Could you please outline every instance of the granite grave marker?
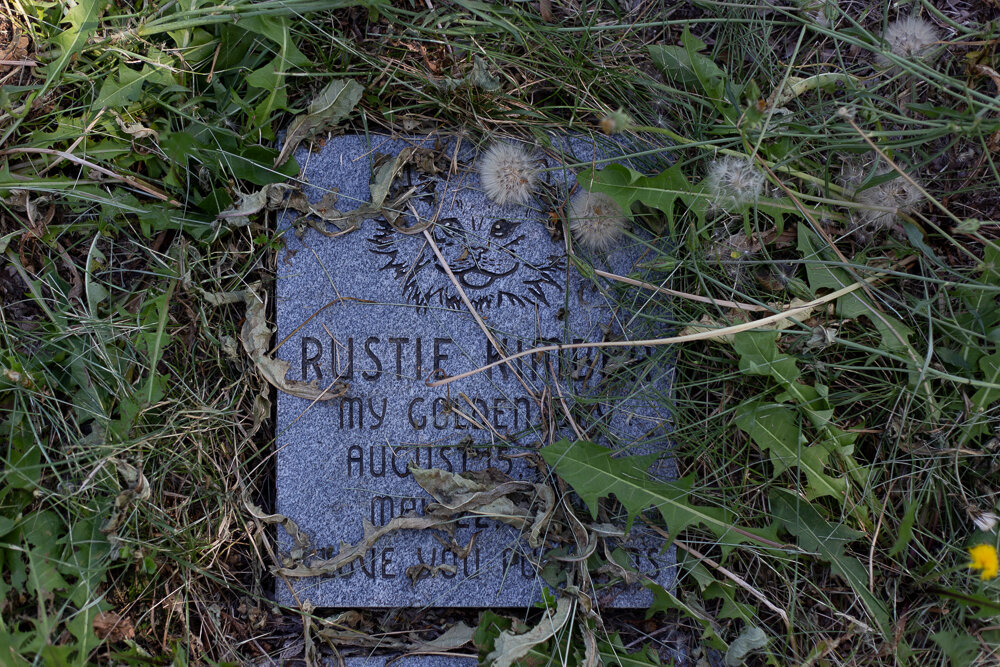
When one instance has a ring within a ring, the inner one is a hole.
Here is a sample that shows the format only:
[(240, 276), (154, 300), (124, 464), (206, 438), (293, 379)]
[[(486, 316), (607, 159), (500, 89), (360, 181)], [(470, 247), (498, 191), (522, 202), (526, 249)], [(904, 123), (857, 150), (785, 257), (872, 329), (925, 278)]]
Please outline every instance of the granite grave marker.
[[(540, 204), (497, 206), (484, 197), (474, 167), (477, 152), (468, 142), (394, 139), (343, 135), (312, 154), (301, 148), (296, 154), (311, 203), (336, 192), (336, 209), (345, 213), (371, 202), (373, 174), (409, 147), (427, 148), (399, 169), (384, 201), (401, 202), (399, 218), (365, 218), (359, 229), (338, 235), (331, 224), (323, 235), (295, 213), (280, 217), (286, 248), (279, 253), (276, 298), (278, 357), (291, 363), (290, 379), (315, 381), (322, 389), (342, 381), (349, 387), (342, 397), (316, 402), (280, 393), (277, 408), (277, 511), (295, 521), (315, 549), (304, 560), (329, 558), (362, 538), (366, 525), (382, 527), (394, 517), (424, 513), (431, 499), (415, 482), (408, 466), (458, 473), (494, 469), (514, 479), (538, 480), (538, 470), (529, 454), (567, 431), (558, 397), (585, 397), (614, 368), (625, 369), (643, 349), (610, 354), (593, 348), (526, 357), (435, 389), (425, 383), (433, 375), (455, 375), (488, 364), (501, 356), (549, 342), (588, 342), (620, 337), (639, 339), (650, 335), (638, 313), (650, 297), (635, 291), (633, 310), (609, 297), (610, 286), (584, 277), (568, 260), (563, 239), (554, 238)], [(544, 584), (532, 564), (541, 556), (513, 526), (482, 518), (468, 518), (456, 524), (453, 538), (436, 531), (398, 531), (383, 536), (361, 557), (329, 576), (288, 579), (295, 594), (281, 581), (276, 589), (281, 602), (336, 607), (454, 606), (459, 607), (526, 606), (539, 599)], [(666, 419), (650, 396), (668, 389), (670, 368), (663, 367), (646, 377), (631, 377), (616, 388), (617, 398), (586, 404), (588, 436), (629, 449), (664, 442)], [(662, 541), (638, 537), (619, 545), (636, 566), (669, 589), (676, 573), (672, 550), (661, 554)], [(627, 275), (645, 256), (643, 243), (629, 239), (612, 252), (590, 258), (599, 267)], [(550, 149), (544, 180), (550, 191), (566, 193), (575, 185), (571, 170), (558, 167)], [(634, 586), (607, 595), (607, 605), (630, 607), (649, 603), (649, 592)], [(564, 154), (577, 153), (569, 162), (589, 161), (595, 152), (592, 143), (557, 140)], [(463, 303), (462, 290), (483, 319), (490, 337)], [(291, 551), (293, 540), (279, 529), (281, 546)], [(449, 269), (436, 259), (435, 245)], [(667, 460), (659, 474), (671, 474)]]

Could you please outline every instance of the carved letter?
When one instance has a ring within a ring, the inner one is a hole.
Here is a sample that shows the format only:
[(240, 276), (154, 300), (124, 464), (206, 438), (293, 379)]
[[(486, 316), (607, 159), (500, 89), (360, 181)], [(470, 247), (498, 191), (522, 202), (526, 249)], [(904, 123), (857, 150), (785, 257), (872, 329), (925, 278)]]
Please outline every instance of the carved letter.
[(393, 563), (392, 558), (395, 548), (393, 547), (389, 547), (382, 550), (381, 565), (381, 571), (382, 577), (388, 579), (395, 578), (396, 574), (388, 571), (391, 567)]
[[(380, 445), (369, 447), (369, 470), (373, 477), (383, 477), (386, 473), (385, 446)], [(380, 452), (381, 466), (380, 470), (376, 470), (374, 465), (375, 461), (375, 457), (374, 452), (376, 449)]]
[[(486, 341), (486, 366), (501, 359), (503, 357), (488, 339)], [(503, 380), (507, 380), (508, 371), (507, 364), (501, 364), (498, 368), (500, 369)], [(492, 380), (492, 376), (493, 368), (488, 368), (487, 373), (488, 379)], [(507, 340), (505, 337), (500, 343), (505, 350), (507, 346)]]
[[(446, 410), (446, 403), (444, 398), (438, 396), (432, 403), (432, 415), (434, 428), (440, 430), (447, 428), (448, 414)], [(444, 417), (443, 423), (439, 423), (438, 419), (439, 414)], [(440, 414), (439, 411), (439, 405), (440, 407)]]
[(332, 344), (332, 359), (331, 364), (333, 375), (337, 378), (343, 380), (353, 380), (354, 359), (353, 336), (347, 339), (347, 353), (348, 361), (346, 369), (342, 373), (338, 367), (338, 346), (335, 340)]
[(393, 499), (388, 496), (375, 496), (371, 502), (371, 523), (377, 527), (386, 525), (394, 516), (393, 507)]
[(375, 381), (382, 375), (382, 365), (381, 361), (371, 348), (371, 344), (376, 344), (380, 342), (379, 338), (375, 336), (371, 336), (365, 340), (365, 349), (366, 353), (375, 364), (375, 372), (363, 372), (362, 375), (365, 379)]
[(450, 338), (434, 338), (433, 367), (434, 371), (443, 370), (440, 363), (449, 358), (449, 354), (442, 352), (442, 347), (455, 342)]
[(363, 451), (360, 446), (354, 445), (348, 449), (347, 467), (348, 471), (348, 477), (352, 477), (352, 464), (356, 463), (358, 468), (358, 476), (363, 478)]
[(345, 404), (348, 408), (348, 418), (347, 429), (354, 429), (354, 424), (355, 406), (357, 410), (358, 417), (357, 426), (359, 429), (363, 427), (363, 422), (364, 406), (361, 398), (341, 398), (339, 411), (340, 417), (340, 428), (344, 430), (344, 412)]
[(414, 416), (414, 408), (420, 403), (424, 403), (424, 398), (413, 398), (408, 407), (408, 414), (409, 422), (415, 430), (421, 430), (425, 427), (427, 422), (426, 417), (422, 415), (418, 418)]
[[(322, 379), (322, 374), (319, 361), (322, 355), (322, 344), (318, 339), (310, 337), (303, 337), (301, 340), (301, 366), (302, 380), (308, 380), (308, 367), (311, 365), (316, 374), (317, 379)], [(317, 350), (314, 356), (308, 356), (307, 351), (307, 347), (311, 344), (315, 345)]]
[(376, 420), (370, 427), (371, 431), (380, 427), (384, 421), (387, 409), (387, 399), (382, 397), (382, 410), (380, 414), (376, 412), (374, 408), (373, 400), (370, 396), (367, 402), (370, 415)]

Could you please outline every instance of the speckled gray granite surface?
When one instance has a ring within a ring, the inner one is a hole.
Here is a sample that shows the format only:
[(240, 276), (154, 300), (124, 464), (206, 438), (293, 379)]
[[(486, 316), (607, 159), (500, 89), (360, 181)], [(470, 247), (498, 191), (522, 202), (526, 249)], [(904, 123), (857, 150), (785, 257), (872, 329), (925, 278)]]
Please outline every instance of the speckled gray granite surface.
[[(634, 349), (610, 355), (591, 349), (521, 359), (513, 370), (502, 366), (437, 389), (424, 384), (437, 368), (451, 376), (496, 360), (497, 353), (463, 304), (422, 234), (401, 234), (382, 220), (365, 220), (361, 229), (332, 239), (308, 228), (300, 239), (291, 229), (296, 217), (285, 213), (279, 220), (287, 247), (279, 253), (276, 284), (277, 340), (288, 338), (276, 355), (292, 364), (289, 379), (318, 381), (323, 388), (339, 377), (351, 387), (343, 398), (316, 403), (280, 393), (277, 408), (277, 511), (293, 519), (309, 536), (317, 557), (332, 557), (342, 542), (354, 543), (363, 535), (363, 521), (382, 526), (393, 516), (421, 511), (430, 499), (413, 480), (408, 464), (457, 472), (493, 467), (513, 477), (536, 480), (537, 472), (525, 454), (551, 440), (550, 425), (563, 420), (549, 375), (554, 372), (567, 401), (583, 401), (587, 417), (581, 425), (600, 442), (645, 452), (665, 445), (668, 416), (654, 407), (652, 397), (669, 390), (671, 368), (667, 364), (642, 379), (628, 372), (629, 362), (651, 350)], [(475, 147), (443, 142), (441, 157), (460, 166), (458, 175), (433, 177), (414, 169), (403, 173), (389, 199), (417, 187), (402, 226), (436, 218), (431, 234), (450, 267), (501, 346), (511, 353), (547, 341), (597, 341), (611, 337), (645, 338), (658, 333), (647, 317), (649, 294), (630, 288), (623, 307), (613, 307), (607, 282), (585, 278), (567, 260), (563, 240), (552, 241), (541, 206), (495, 206), (482, 194), (474, 168)], [(499, 607), (528, 605), (539, 599), (543, 583), (528, 561), (537, 557), (513, 527), (482, 519), (465, 519), (456, 526), (454, 543), (474, 546), (463, 559), (444, 546), (450, 541), (430, 532), (397, 532), (382, 538), (368, 554), (334, 576), (290, 580), (296, 595), (282, 582), (276, 586), (280, 601), (332, 607)], [(345, 135), (331, 140), (318, 153), (296, 152), (311, 203), (336, 190), (338, 210), (348, 211), (368, 201), (373, 162), (379, 154), (395, 155), (414, 141)], [(669, 589), (675, 579), (675, 555), (649, 536), (638, 535), (620, 545), (636, 566)], [(630, 274), (649, 254), (644, 240), (629, 238), (607, 256), (590, 256), (594, 266), (622, 274)], [(598, 598), (607, 606), (634, 607), (649, 604), (649, 591), (636, 587), (605, 591)], [(554, 193), (569, 191), (573, 176), (549, 156), (545, 180)], [(587, 401), (586, 397), (610, 366), (620, 369), (612, 378), (614, 400)], [(577, 156), (570, 161), (590, 161), (594, 146), (561, 140), (556, 143)], [(412, 581), (405, 571), (420, 564), (454, 566)], [(666, 455), (655, 474), (671, 477), (674, 468)], [(279, 529), (280, 544), (287, 549), (292, 541)]]

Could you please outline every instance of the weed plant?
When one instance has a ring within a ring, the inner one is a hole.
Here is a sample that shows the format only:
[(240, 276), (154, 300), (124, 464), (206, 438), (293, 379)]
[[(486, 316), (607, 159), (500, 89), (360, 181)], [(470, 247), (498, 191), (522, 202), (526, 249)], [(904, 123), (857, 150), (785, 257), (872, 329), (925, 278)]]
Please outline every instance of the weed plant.
[[(271, 392), (240, 345), (246, 290), (257, 281), (268, 290), (280, 241), (266, 212), (219, 218), (247, 196), (299, 174), (294, 159), (277, 164), (276, 136), (331, 79), (352, 78), (365, 93), (336, 131), (459, 132), (481, 146), (511, 138), (545, 146), (548, 131), (594, 134), (603, 125), (644, 147), (618, 165), (575, 165), (586, 188), (612, 196), (624, 212), (656, 235), (649, 262), (664, 287), (700, 298), (669, 298), (670, 327), (724, 327), (861, 282), (863, 287), (787, 321), (791, 326), (657, 349), (644, 363), (675, 365), (671, 442), (686, 489), (647, 484), (628, 500), (621, 481), (636, 478), (627, 460), (608, 460), (602, 489), (582, 474), (602, 458), (582, 444), (554, 468), (590, 503), (607, 494), (662, 526), (683, 546), (677, 591), (658, 591), (652, 623), (607, 623), (597, 650), (605, 663), (651, 664), (679, 626), (685, 655), (786, 664), (986, 664), (997, 659), (1000, 586), (981, 547), (971, 571), (969, 546), (997, 545), (1000, 368), (1000, 204), (997, 10), (992, 3), (795, 0), (789, 3), (693, 1), (523, 3), (342, 1), (178, 2), (47, 3), (9, 0), (0, 7), (0, 253), (0, 388), (3, 482), (0, 486), (0, 650), (5, 665), (315, 659), (325, 631), (349, 622), (376, 647), (383, 618), (369, 613), (330, 622), (308, 610), (282, 610), (268, 600), (274, 551), (266, 510), (271, 500)], [(533, 648), (535, 658), (571, 663), (593, 656), (585, 633), (566, 632)], [(719, 160), (744, 170), (754, 196), (720, 193)], [(491, 612), (482, 617), (476, 643), (484, 652), (513, 621)], [(893, 49), (907, 34), (893, 23), (921, 20), (921, 44)], [(614, 292), (627, 301), (639, 288), (619, 284)], [(765, 312), (734, 309), (721, 302), (750, 304)]]

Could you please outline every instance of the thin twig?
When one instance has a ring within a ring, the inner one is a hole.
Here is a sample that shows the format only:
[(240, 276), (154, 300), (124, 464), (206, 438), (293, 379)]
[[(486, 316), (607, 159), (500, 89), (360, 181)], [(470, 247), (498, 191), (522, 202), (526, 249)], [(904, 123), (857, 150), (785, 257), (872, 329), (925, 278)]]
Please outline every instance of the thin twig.
[[(106, 111), (106, 107), (102, 107), (80, 136), (76, 138), (66, 150), (65, 152), (72, 154), (76, 148), (88, 135)], [(52, 162), (39, 172), (39, 176), (43, 176), (50, 170), (59, 164), (62, 160), (62, 157)]]
[(519, 358), (538, 353), (578, 349), (613, 347), (631, 347), (654, 346), (714, 339), (758, 328), (764, 325), (788, 319), (828, 302), (833, 301), (859, 288), (869, 281), (862, 281), (851, 285), (797, 307), (757, 320), (714, 330), (699, 332), (681, 336), (652, 339), (563, 344), (555, 344), (537, 347), (504, 357), (497, 361), (461, 374), (426, 383), (430, 387), (444, 386), (450, 383), (479, 373), (504, 363), (509, 363)]
[[(496, 339), (473, 305), (440, 251), (431, 233), (425, 228), (423, 235), (438, 261), (458, 292), (464, 304), (497, 352), (502, 354), (506, 354), (505, 350)], [(511, 371), (530, 395), (534, 396), (534, 392), (520, 375), (514, 365), (509, 364)], [(446, 384), (455, 378), (450, 378), (440, 384)], [(506, 357), (506, 359), (515, 359), (520, 354), (513, 357)], [(432, 383), (427, 386), (438, 386), (438, 383)], [(497, 365), (492, 363), (489, 367)]]
[(55, 155), (61, 158), (89, 168), (102, 174), (136, 188), (155, 198), (181, 208), (181, 203), (171, 198), (163, 192), (144, 182), (129, 176), (123, 176), (89, 161), (67, 152), (53, 149), (26, 147), (0, 150), (0, 155), (7, 155), (23, 153)]
[(773, 310), (765, 306), (718, 299), (674, 290), (596, 269), (594, 269), (595, 275), (627, 284), (690, 300), (718, 306), (756, 312), (769, 312)]

